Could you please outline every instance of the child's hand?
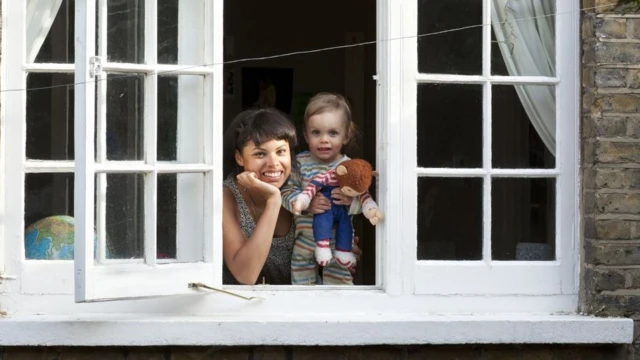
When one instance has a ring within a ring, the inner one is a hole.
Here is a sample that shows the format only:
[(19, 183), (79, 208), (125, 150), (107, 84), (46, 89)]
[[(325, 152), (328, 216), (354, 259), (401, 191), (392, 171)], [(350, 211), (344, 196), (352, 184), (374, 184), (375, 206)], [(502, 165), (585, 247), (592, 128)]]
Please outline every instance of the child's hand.
[(334, 188), (331, 193), (331, 196), (333, 200), (336, 205), (345, 205), (350, 206), (353, 201), (353, 197), (344, 194), (339, 188)]
[(313, 198), (310, 203), (309, 207), (309, 211), (313, 214), (321, 214), (331, 209), (331, 204), (330, 200), (325, 197), (322, 193), (318, 192)]
[(369, 209), (363, 213), (366, 218), (370, 221), (372, 225), (377, 225), (384, 217), (383, 213), (376, 207), (372, 207), (374, 208)]
[(300, 215), (301, 211), (306, 209), (309, 205), (310, 200), (307, 196), (303, 195), (299, 195), (294, 199), (291, 207), (292, 209), (292, 213), (295, 215)]

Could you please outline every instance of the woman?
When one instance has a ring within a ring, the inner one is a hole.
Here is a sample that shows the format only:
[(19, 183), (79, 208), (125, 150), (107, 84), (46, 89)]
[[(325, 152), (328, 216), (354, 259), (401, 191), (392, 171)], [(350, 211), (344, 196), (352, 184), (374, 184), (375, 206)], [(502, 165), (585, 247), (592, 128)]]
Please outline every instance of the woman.
[(224, 284), (291, 284), (290, 265), (294, 236), (293, 216), (281, 206), (280, 188), (287, 180), (292, 170), (293, 156), (292, 149), (297, 143), (295, 128), (285, 115), (274, 109), (244, 110), (233, 120), (225, 136), (225, 173), (230, 175), (224, 180), (223, 203), (223, 255), (224, 259), (223, 280)]

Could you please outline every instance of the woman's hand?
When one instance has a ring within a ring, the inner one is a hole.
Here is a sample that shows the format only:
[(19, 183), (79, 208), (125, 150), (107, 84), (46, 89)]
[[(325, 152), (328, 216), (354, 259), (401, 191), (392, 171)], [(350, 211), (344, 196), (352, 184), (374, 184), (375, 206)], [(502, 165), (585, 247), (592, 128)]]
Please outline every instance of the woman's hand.
[(340, 188), (336, 188), (331, 191), (331, 196), (333, 200), (336, 205), (343, 205), (350, 206), (353, 201), (353, 197), (348, 196), (341, 192)]
[[(360, 259), (362, 252), (362, 251), (358, 246), (359, 241), (359, 237), (354, 235), (353, 241), (352, 244), (352, 253), (355, 255), (356, 259), (356, 264), (360, 263)], [(356, 266), (349, 267), (348, 269), (351, 274), (354, 275), (356, 271)]]
[(248, 190), (252, 193), (258, 194), (263, 196), (265, 200), (274, 199), (280, 201), (281, 194), (279, 189), (275, 186), (268, 183), (262, 181), (258, 179), (256, 173), (254, 172), (245, 171), (237, 176), (238, 185)]
[(315, 215), (316, 214), (321, 214), (331, 209), (331, 203), (329, 199), (325, 197), (322, 193), (318, 192), (312, 199), (308, 208), (308, 211)]

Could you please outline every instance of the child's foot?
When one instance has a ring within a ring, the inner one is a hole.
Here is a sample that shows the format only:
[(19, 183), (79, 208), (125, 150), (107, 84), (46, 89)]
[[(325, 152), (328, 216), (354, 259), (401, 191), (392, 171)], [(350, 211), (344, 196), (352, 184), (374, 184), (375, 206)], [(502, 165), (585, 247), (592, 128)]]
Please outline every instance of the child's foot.
[(356, 265), (356, 260), (355, 256), (351, 251), (337, 250), (335, 252), (336, 263), (343, 267), (348, 268), (352, 267)]
[(315, 255), (317, 263), (321, 266), (327, 266), (330, 260), (331, 260), (332, 256), (331, 250), (329, 246), (329, 240), (320, 240), (316, 242)]

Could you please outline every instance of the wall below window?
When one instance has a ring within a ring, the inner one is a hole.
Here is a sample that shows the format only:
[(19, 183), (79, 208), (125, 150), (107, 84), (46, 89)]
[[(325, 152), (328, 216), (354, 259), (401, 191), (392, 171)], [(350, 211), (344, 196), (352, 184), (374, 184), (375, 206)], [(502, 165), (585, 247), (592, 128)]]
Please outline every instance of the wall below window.
[(287, 359), (291, 360), (336, 359), (465, 359), (537, 359), (541, 360), (562, 359), (576, 359), (605, 360), (628, 359), (632, 356), (631, 350), (624, 346), (451, 346), (423, 346), (321, 347), (176, 347), (112, 348), (79, 347), (65, 348), (0, 348), (0, 359), (6, 360), (21, 359), (63, 359), (67, 360), (84, 359), (98, 359), (129, 360), (134, 359), (161, 360), (214, 359), (243, 360), (256, 359), (264, 360)]

